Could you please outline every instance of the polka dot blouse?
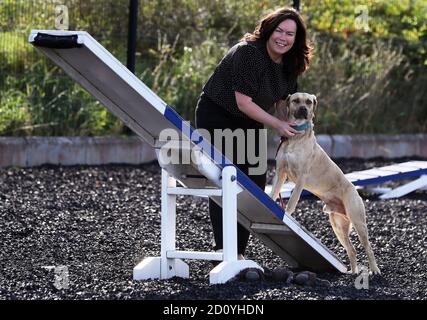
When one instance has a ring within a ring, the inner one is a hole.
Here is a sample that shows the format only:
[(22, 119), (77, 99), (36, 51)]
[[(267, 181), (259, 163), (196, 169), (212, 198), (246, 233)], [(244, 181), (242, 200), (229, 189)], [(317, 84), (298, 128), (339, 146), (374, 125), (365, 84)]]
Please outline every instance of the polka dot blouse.
[(242, 41), (231, 48), (217, 66), (214, 72), (204, 87), (203, 90), (210, 99), (234, 115), (243, 118), (249, 118), (238, 109), (234, 92), (237, 91), (250, 97), (259, 106), (266, 111), (270, 110), (278, 100), (286, 98), (288, 94), (291, 94), (297, 91), (297, 80), (286, 72), (282, 65), (275, 63), (269, 56), (266, 47), (266, 43), (262, 41)]

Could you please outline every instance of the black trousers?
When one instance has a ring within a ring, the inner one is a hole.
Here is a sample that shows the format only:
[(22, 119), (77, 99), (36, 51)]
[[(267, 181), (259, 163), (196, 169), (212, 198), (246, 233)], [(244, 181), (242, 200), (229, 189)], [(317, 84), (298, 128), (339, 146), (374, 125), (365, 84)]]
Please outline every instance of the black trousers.
[[(256, 129), (255, 140), (255, 155), (260, 157), (259, 138), (259, 130), (264, 128), (263, 124), (251, 119), (242, 119), (230, 113), (209, 99), (203, 92), (198, 101), (195, 114), (196, 118), (196, 127), (206, 129), (210, 134), (212, 140), (214, 140), (214, 129), (232, 129), (230, 130), (242, 129), (245, 134), (245, 143), (247, 140), (247, 129)], [(209, 199), (209, 212), (214, 235), (215, 243), (214, 250), (223, 249), (222, 208), (217, 204), (213, 200)], [(233, 159), (229, 158), (241, 171), (248, 175), (248, 174), (249, 168), (257, 166), (248, 162), (247, 153), (244, 157), (244, 163), (238, 163), (237, 144), (237, 139), (233, 139)], [(237, 237), (238, 235), (238, 254), (244, 254), (249, 238), (249, 232), (242, 225), (238, 224)], [(259, 175), (249, 175), (250, 178), (264, 191), (266, 181), (266, 173)], [(225, 155), (225, 140), (223, 137), (221, 152)], [(217, 146), (219, 141), (212, 141), (210, 142)], [(262, 155), (263, 158), (268, 155)]]

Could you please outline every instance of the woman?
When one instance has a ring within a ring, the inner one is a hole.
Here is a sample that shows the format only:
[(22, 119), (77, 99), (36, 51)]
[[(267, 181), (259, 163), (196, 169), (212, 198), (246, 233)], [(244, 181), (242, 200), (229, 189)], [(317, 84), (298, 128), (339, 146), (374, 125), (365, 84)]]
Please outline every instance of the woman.
[[(267, 112), (280, 100), (297, 91), (297, 77), (308, 68), (312, 50), (306, 37), (306, 28), (299, 12), (291, 8), (281, 8), (263, 17), (252, 34), (246, 34), (239, 43), (232, 47), (217, 66), (213, 74), (205, 85), (197, 104), (196, 113), (196, 126), (207, 130), (213, 140), (214, 134), (214, 129), (229, 129), (233, 130), (242, 129), (246, 134), (250, 128), (256, 130), (255, 152), (259, 154), (259, 131), (266, 125), (276, 129), (281, 136), (289, 137), (299, 133), (292, 128), (292, 124), (280, 120)], [(209, 204), (209, 211), (215, 239), (215, 250), (223, 249), (222, 230), (222, 208), (210, 199)], [(249, 232), (238, 224), (238, 247), (239, 259), (244, 259), (244, 254), (249, 238)], [(244, 164), (237, 160), (238, 143), (233, 139), (233, 163), (247, 175), (253, 164), (249, 163), (246, 153)], [(264, 191), (266, 180), (266, 171), (262, 174), (248, 176)], [(212, 141), (217, 146), (219, 141)], [(267, 154), (259, 156), (266, 158)]]

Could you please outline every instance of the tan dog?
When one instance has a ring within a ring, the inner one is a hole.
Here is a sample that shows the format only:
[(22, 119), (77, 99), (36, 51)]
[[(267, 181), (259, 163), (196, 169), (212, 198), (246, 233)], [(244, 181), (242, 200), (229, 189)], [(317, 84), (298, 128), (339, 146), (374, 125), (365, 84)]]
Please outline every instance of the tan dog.
[(305, 93), (294, 93), (276, 105), (278, 117), (289, 122), (293, 122), (297, 125), (295, 129), (302, 132), (290, 138), (283, 139), (276, 154), (276, 171), (270, 196), (275, 200), (278, 198), (281, 187), (287, 178), (293, 181), (296, 185), (286, 207), (286, 213), (292, 214), (300, 197), (302, 190), (306, 189), (318, 197), (325, 203), (323, 211), (329, 214), (330, 223), (338, 239), (345, 249), (350, 261), (351, 273), (358, 273), (356, 257), (356, 251), (348, 237), (353, 225), (368, 256), (370, 271), (376, 274), (380, 274), (368, 237), (364, 203), (352, 183), (347, 180), (341, 170), (329, 157), (316, 141), (312, 122), (317, 105), (316, 96)]

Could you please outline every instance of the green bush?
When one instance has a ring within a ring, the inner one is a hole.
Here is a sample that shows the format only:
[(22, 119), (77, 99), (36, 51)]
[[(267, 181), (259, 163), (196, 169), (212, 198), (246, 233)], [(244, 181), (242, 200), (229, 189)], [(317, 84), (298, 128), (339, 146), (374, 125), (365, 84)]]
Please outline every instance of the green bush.
[[(41, 61), (31, 66), (21, 78), (8, 77), (7, 83), (10, 88), (1, 95), (0, 122), (4, 124), (0, 127), (0, 134), (20, 134), (45, 135), (51, 136), (60, 135), (72, 136), (77, 135), (93, 135), (120, 134), (123, 127), (120, 121), (108, 113), (104, 107), (76, 83), (62, 73), (57, 67), (53, 67), (45, 63), (45, 61)], [(14, 121), (10, 121), (13, 117)]]
[[(303, 0), (302, 11), (316, 48), (316, 54), (311, 67), (299, 81), (301, 90), (314, 93), (318, 96), (320, 104), (316, 122), (316, 132), (321, 133), (398, 133), (427, 131), (427, 92), (425, 88), (427, 81), (427, 0), (413, 0), (409, 1), (333, 0), (323, 1)], [(175, 108), (186, 120), (193, 120), (194, 108), (202, 87), (226, 51), (245, 33), (253, 30), (260, 16), (280, 6), (290, 5), (293, 1), (175, 0), (141, 0), (139, 9), (136, 74), (163, 99)], [(122, 134), (123, 124), (49, 61), (37, 54), (27, 40), (30, 28), (53, 29), (55, 1), (37, 0), (3, 0), (0, 9), (0, 134), (77, 135)], [(87, 30), (122, 62), (126, 60), (127, 18), (128, 0), (63, 0), (69, 9), (70, 29)], [(359, 18), (358, 5), (365, 5), (369, 18), (369, 28), (367, 32), (356, 27), (355, 21)]]
[(164, 37), (157, 50), (153, 55), (157, 57), (157, 64), (152, 72), (143, 72), (140, 76), (153, 90), (169, 104), (173, 106), (186, 120), (194, 121), (194, 110), (198, 97), (202, 90), (204, 84), (213, 71), (216, 65), (225, 53), (227, 49), (227, 45), (219, 43), (218, 39), (212, 38), (207, 39), (199, 45), (192, 48), (188, 47), (184, 47), (182, 53), (176, 53), (176, 41), (172, 44), (167, 43)]
[(16, 32), (9, 31), (7, 32), (0, 32), (0, 43), (2, 43), (2, 64), (5, 65), (14, 66), (15, 71), (22, 71), (22, 68), (25, 64), (27, 55), (31, 49), (27, 44), (26, 39)]
[(0, 135), (22, 135), (26, 133), (26, 127), (30, 122), (29, 104), (24, 93), (18, 90), (12, 88), (6, 91), (4, 95), (0, 96)]
[[(402, 123), (407, 117), (409, 112), (407, 102), (399, 99), (395, 94), (397, 88), (391, 81), (396, 72), (405, 72), (405, 58), (401, 48), (397, 48), (386, 42), (374, 39), (361, 45), (357, 39), (350, 39), (346, 42), (339, 41), (332, 39), (326, 35), (317, 34), (315, 38), (316, 48), (316, 54), (311, 67), (303, 76), (300, 82), (300, 89), (317, 94), (319, 104), (318, 116), (316, 120), (317, 132), (328, 133), (357, 133), (366, 132), (377, 133), (381, 132), (396, 133), (408, 130), (421, 130), (422, 124), (413, 124), (406, 129), (402, 127)], [(398, 81), (399, 85), (410, 81), (404, 77)], [(414, 106), (421, 112), (420, 106)]]

